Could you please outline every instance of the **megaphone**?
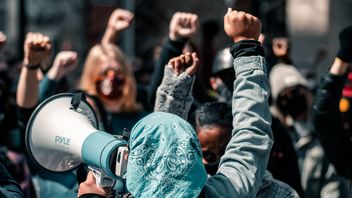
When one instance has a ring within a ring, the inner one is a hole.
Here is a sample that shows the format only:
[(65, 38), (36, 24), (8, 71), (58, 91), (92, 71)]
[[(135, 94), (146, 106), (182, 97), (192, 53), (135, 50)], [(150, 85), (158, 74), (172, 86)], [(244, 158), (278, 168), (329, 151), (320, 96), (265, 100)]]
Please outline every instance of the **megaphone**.
[(127, 161), (126, 156), (121, 156), (121, 152), (121, 148), (127, 148), (127, 141), (102, 131), (97, 130), (98, 126), (97, 118), (93, 109), (85, 99), (81, 93), (62, 93), (51, 97), (42, 102), (33, 112), (27, 125), (25, 139), (26, 147), (30, 156), (33, 160), (37, 164), (47, 170), (57, 172), (65, 172), (77, 168), (82, 162), (92, 167), (102, 171), (113, 178), (117, 178), (123, 174), (127, 166)]

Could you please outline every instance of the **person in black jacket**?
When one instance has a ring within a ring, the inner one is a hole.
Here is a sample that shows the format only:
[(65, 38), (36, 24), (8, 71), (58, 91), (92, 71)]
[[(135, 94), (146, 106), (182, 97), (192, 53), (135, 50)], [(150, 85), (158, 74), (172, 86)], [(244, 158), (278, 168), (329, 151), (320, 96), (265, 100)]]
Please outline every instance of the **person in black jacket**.
[(329, 71), (323, 74), (318, 88), (313, 106), (313, 116), (314, 126), (327, 156), (336, 169), (339, 174), (352, 180), (352, 160), (350, 152), (352, 152), (352, 142), (351, 135), (352, 128), (348, 126), (352, 122), (352, 118), (344, 116), (339, 110), (339, 105), (344, 106), (343, 102), (340, 103), (342, 96), (342, 91), (345, 85), (345, 83), (350, 64), (352, 60), (352, 26), (351, 26), (344, 29), (339, 36), (340, 44), (340, 48), (334, 62)]
[(4, 161), (2, 156), (0, 154), (0, 197), (10, 198), (20, 198), (24, 197), (21, 188), (18, 184), (12, 177), (6, 168), (4, 164)]
[[(188, 49), (190, 44), (189, 40), (197, 33), (198, 29), (198, 15), (190, 13), (180, 12), (176, 12), (172, 17), (170, 22), (169, 33), (168, 38), (164, 44), (162, 45), (159, 57), (155, 63), (154, 70), (152, 76), (151, 81), (148, 87), (148, 97), (147, 102), (150, 109), (153, 109), (155, 101), (157, 88), (161, 83), (164, 73), (164, 68), (170, 59), (178, 56), (185, 52), (194, 49)], [(199, 80), (196, 80), (194, 85), (193, 94), (195, 98), (194, 106), (197, 106), (203, 103), (212, 101), (212, 99), (207, 95), (204, 87)]]

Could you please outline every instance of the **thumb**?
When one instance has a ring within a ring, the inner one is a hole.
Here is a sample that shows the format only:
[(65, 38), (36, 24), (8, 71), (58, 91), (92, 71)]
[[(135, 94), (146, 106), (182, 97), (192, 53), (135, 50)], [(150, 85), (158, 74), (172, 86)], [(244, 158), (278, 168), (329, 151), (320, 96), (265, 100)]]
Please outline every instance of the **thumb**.
[(198, 68), (199, 64), (199, 60), (196, 53), (194, 53), (196, 52), (192, 53), (192, 64), (191, 66), (187, 68), (185, 72), (189, 75), (191, 76), (195, 74)]
[(226, 15), (227, 15), (232, 12), (232, 8), (228, 8)]
[(95, 183), (95, 178), (92, 172), (93, 171), (89, 171), (87, 175), (86, 182), (93, 183)]
[(224, 26), (225, 25), (229, 23), (229, 15), (232, 11), (232, 8), (228, 8), (227, 12), (224, 17), (224, 24), (225, 22)]

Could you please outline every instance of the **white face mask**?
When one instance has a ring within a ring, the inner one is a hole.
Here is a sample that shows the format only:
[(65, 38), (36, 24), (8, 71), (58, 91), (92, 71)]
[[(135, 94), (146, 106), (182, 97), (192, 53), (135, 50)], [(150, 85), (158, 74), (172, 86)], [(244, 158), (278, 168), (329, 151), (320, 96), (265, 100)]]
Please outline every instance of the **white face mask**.
[(307, 120), (303, 120), (295, 121), (293, 122), (293, 126), (300, 137), (304, 137), (308, 136), (311, 132), (312, 128), (312, 124), (309, 119)]

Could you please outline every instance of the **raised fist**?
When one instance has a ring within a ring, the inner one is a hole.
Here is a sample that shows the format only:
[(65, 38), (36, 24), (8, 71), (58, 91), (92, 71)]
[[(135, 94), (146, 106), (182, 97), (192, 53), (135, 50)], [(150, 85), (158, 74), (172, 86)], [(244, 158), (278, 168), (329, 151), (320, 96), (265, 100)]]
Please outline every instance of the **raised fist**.
[(349, 63), (352, 61), (352, 26), (349, 26), (341, 31), (339, 35), (340, 47), (337, 56), (339, 58), (343, 61)]
[(77, 66), (78, 58), (78, 56), (76, 52), (72, 51), (63, 51), (58, 53), (54, 61), (53, 65), (50, 69), (48, 73), (48, 76), (50, 79), (59, 80), (66, 75), (71, 71)]
[(5, 34), (3, 34), (0, 30), (0, 47), (2, 47), (6, 42), (7, 38)]
[(131, 11), (120, 9), (116, 9), (111, 15), (108, 22), (108, 28), (112, 29), (113, 31), (120, 32), (126, 29), (130, 26), (132, 19), (133, 21), (134, 15)]
[(31, 33), (31, 32), (27, 34), (26, 39), (24, 45), (24, 65), (29, 66), (27, 67), (38, 65), (42, 63), (47, 59), (48, 59), (52, 48), (51, 43), (49, 37), (46, 36), (40, 33)]
[(199, 60), (196, 53), (192, 53), (192, 54), (188, 52), (189, 53), (186, 53), (177, 57), (171, 59), (168, 64), (171, 68), (172, 66), (173, 71), (177, 76), (184, 72), (191, 76), (194, 75), (197, 70), (199, 64)]
[(241, 11), (239, 12), (230, 8), (229, 8), (227, 13), (224, 17), (224, 29), (227, 35), (235, 42), (237, 42), (243, 40), (258, 40), (261, 30), (261, 23), (259, 19), (258, 18), (246, 13)]
[(289, 52), (289, 40), (287, 38), (281, 37), (283, 38), (274, 38), (272, 41), (272, 48), (275, 56), (280, 58), (281, 57), (287, 57)]
[(181, 38), (189, 38), (193, 36), (197, 32), (199, 24), (198, 23), (198, 17), (196, 14), (188, 13), (176, 12), (173, 16), (170, 22), (170, 27), (169, 38), (172, 40), (177, 40)]

